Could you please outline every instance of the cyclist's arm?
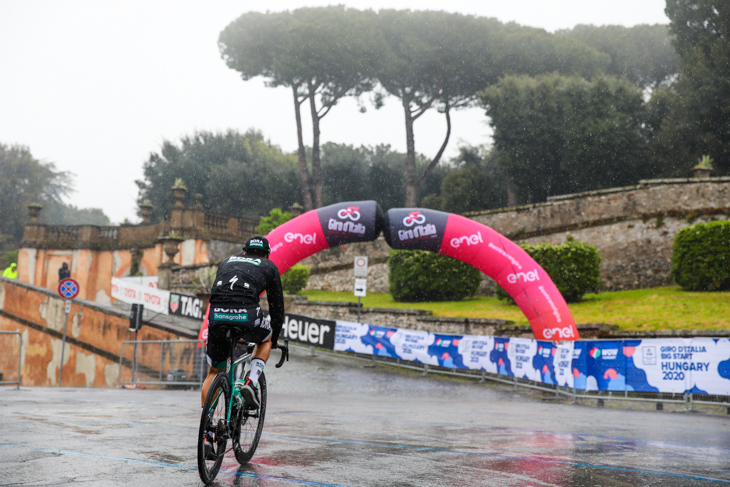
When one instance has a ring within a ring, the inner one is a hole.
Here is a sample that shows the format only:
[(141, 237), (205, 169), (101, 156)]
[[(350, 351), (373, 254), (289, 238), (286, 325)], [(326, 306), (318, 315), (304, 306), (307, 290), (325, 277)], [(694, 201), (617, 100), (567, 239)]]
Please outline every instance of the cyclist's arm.
[(272, 331), (272, 344), (277, 345), (279, 336), (285, 318), (284, 301), (283, 291), (279, 272), (276, 270), (268, 288), (266, 289), (268, 304), (269, 302), (269, 314)]

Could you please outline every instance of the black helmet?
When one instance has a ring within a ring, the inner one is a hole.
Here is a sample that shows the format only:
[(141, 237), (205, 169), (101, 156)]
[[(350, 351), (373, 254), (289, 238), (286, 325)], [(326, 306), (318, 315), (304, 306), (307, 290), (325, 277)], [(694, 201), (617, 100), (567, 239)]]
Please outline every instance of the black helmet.
[(266, 254), (270, 253), (270, 246), (268, 241), (265, 237), (259, 236), (255, 236), (248, 239), (244, 245), (243, 250), (247, 252), (252, 251), (261, 253)]

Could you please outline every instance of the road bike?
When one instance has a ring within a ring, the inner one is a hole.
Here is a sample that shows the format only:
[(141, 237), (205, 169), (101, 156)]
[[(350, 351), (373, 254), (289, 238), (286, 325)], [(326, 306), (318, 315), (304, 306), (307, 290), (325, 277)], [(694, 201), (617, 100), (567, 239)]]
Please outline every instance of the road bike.
[[(233, 397), (232, 388), (236, 380), (244, 377), (246, 368), (250, 369), (250, 365), (254, 344), (247, 344), (247, 351), (236, 359), (234, 355), (238, 339), (235, 328), (230, 328), (227, 337), (231, 344), (231, 354), (227, 362), (226, 371), (217, 374), (207, 393), (201, 416), (197, 447), (198, 469), (201, 480), (207, 485), (213, 482), (219, 471), (226, 453), (232, 449), (238, 462), (242, 464), (247, 463), (255, 453), (262, 433), (266, 411), (267, 393), (266, 379), (263, 371), (259, 378), (257, 392), (260, 406), (256, 409), (251, 409), (245, 404), (240, 407)], [(210, 430), (215, 438), (214, 451), (214, 459), (207, 459), (204, 450), (204, 441)], [(281, 350), (281, 357), (275, 368), (280, 368), (289, 358), (288, 339), (276, 347)], [(229, 438), (232, 444), (230, 449), (226, 449)]]

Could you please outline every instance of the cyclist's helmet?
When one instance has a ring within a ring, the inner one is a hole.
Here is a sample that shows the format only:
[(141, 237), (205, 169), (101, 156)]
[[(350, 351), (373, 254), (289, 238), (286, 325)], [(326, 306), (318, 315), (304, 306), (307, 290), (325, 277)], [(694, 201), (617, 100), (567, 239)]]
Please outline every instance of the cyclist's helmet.
[(255, 236), (248, 239), (242, 249), (248, 253), (252, 253), (256, 254), (265, 255), (270, 253), (270, 246), (268, 241), (265, 237), (259, 236)]

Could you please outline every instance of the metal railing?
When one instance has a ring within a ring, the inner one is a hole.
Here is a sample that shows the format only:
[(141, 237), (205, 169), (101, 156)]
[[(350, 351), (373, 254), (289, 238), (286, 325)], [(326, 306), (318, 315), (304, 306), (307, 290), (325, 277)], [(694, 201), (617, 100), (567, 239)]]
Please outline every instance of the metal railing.
[(120, 367), (119, 386), (137, 385), (171, 387), (201, 387), (207, 373), (207, 367), (204, 342), (195, 340), (148, 340), (143, 341), (123, 341), (120, 348)]
[(598, 407), (603, 406), (605, 401), (621, 401), (655, 403), (657, 410), (662, 410), (665, 403), (670, 404), (683, 405), (683, 411), (693, 411), (696, 405), (719, 406), (727, 408), (727, 414), (730, 414), (730, 396), (689, 393), (662, 393), (631, 391), (586, 391), (563, 386), (558, 386), (530, 380), (487, 372), (483, 370), (473, 370), (442, 367), (408, 361), (401, 359), (348, 352), (335, 352), (293, 343), (289, 346), (304, 350), (308, 350), (310, 355), (321, 354), (354, 359), (367, 362), (373, 367), (378, 363), (422, 372), (424, 376), (430, 373), (465, 378), (470, 378), (482, 383), (486, 381), (490, 381), (521, 388), (536, 390), (550, 393), (567, 398), (573, 405), (579, 400), (596, 400)]
[(11, 385), (15, 384), (18, 389), (21, 381), (22, 353), (22, 336), (20, 332), (16, 331), (0, 331), (0, 385)]

